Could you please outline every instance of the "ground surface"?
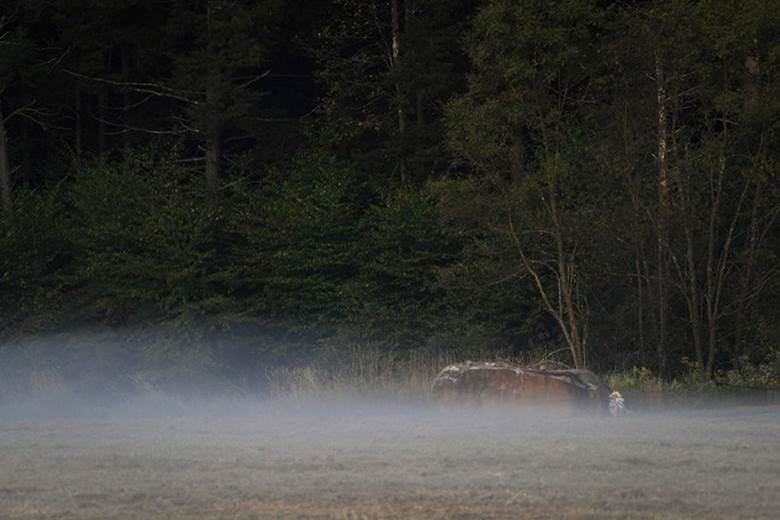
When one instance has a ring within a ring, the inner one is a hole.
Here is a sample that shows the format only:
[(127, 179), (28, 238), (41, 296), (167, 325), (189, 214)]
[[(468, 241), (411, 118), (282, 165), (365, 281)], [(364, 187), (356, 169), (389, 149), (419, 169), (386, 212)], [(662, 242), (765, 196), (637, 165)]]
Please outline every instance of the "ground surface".
[(88, 418), (23, 418), (0, 415), (0, 518), (5, 520), (51, 518), (107, 519), (268, 518), (775, 518), (780, 508), (780, 406), (747, 406), (716, 410), (638, 414), (620, 420), (565, 414), (541, 414), (524, 411), (433, 410), (424, 408), (379, 407), (354, 404), (337, 407), (324, 405), (219, 407), (220, 413), (197, 411), (155, 414), (144, 412)]

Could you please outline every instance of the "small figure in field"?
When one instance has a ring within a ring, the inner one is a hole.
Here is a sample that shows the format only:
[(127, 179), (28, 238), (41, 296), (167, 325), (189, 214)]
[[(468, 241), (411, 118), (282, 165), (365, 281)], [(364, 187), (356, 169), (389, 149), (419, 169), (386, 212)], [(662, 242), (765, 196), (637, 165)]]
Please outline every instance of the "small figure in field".
[(609, 412), (612, 417), (623, 417), (626, 413), (624, 399), (618, 390), (614, 390), (609, 396), (609, 401), (608, 406)]

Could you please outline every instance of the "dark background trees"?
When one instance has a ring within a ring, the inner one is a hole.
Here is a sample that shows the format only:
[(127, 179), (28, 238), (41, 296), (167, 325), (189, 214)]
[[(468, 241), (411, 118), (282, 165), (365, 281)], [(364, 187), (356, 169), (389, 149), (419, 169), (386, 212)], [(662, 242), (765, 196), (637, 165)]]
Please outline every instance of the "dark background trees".
[(132, 358), (155, 367), (207, 366), (249, 379), (269, 364), (302, 363), (364, 345), (401, 356), (422, 351), (504, 356), (554, 350), (562, 362), (606, 371), (644, 365), (669, 378), (692, 366), (705, 377), (745, 362), (760, 363), (780, 350), (778, 207), (780, 10), (774, 2), (658, 2), (353, 0), (308, 1), (208, 0), (193, 2), (41, 0), (4, 3), (0, 15), (0, 334), (6, 353), (22, 338), (90, 330), (122, 330), (144, 347)]

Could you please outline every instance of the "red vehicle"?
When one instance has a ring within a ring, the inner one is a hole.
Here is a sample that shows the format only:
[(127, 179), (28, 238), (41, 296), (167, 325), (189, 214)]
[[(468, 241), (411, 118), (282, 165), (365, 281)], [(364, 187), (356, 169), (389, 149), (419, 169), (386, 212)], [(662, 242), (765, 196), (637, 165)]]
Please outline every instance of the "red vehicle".
[(527, 368), (500, 362), (466, 362), (448, 366), (441, 370), (433, 384), (433, 396), (443, 402), (472, 402), (495, 401), (511, 403), (538, 404), (605, 410), (607, 405), (608, 389), (594, 373), (587, 370), (554, 370)]

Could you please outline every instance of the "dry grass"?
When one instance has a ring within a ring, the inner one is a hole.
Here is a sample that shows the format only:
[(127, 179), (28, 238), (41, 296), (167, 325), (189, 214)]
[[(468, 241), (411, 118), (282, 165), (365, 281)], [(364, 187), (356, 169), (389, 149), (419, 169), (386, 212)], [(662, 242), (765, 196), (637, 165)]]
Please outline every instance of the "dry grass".
[(433, 352), (387, 353), (381, 347), (363, 344), (340, 348), (339, 359), (293, 368), (274, 368), (267, 370), (264, 374), (270, 396), (274, 398), (311, 399), (335, 398), (353, 395), (359, 395), (365, 398), (394, 399), (405, 401), (429, 401), (432, 382), (441, 369), (450, 364), (468, 360), (495, 361), (505, 361), (524, 366), (563, 368), (567, 367), (553, 359), (555, 353), (537, 352), (521, 357), (509, 357), (498, 355), (494, 352), (465, 352), (459, 351)]
[(441, 368), (457, 360), (456, 355), (414, 353), (403, 356), (383, 353), (377, 349), (363, 347), (346, 351), (343, 361), (292, 368), (273, 368), (264, 372), (270, 397), (291, 397), (295, 399), (328, 398), (350, 395), (374, 396), (383, 398), (426, 399), (429, 394), (432, 381)]

